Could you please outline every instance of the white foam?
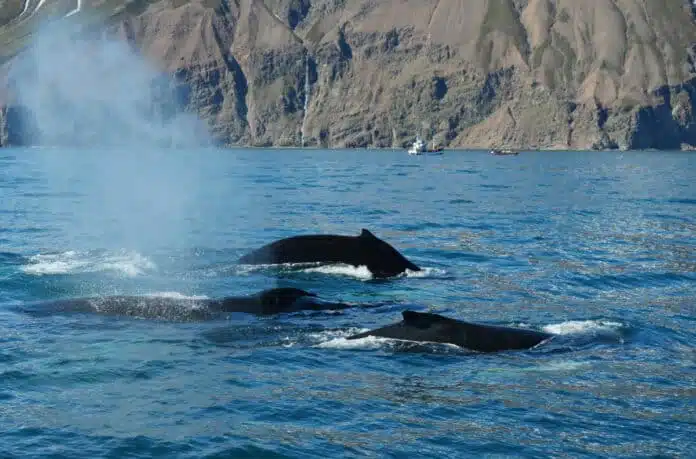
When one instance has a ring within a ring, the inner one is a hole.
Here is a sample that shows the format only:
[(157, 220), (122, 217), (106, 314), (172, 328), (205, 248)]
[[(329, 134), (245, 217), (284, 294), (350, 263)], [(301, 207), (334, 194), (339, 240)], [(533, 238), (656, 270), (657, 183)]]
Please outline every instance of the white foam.
[(335, 338), (318, 344), (314, 347), (322, 348), (339, 349), (362, 349), (371, 350), (384, 348), (397, 341), (389, 338), (371, 336), (367, 336), (359, 339), (349, 340), (345, 337)]
[(348, 328), (350, 329), (338, 330), (327, 330), (319, 332), (314, 333), (310, 333), (306, 335), (309, 339), (319, 342), (334, 339), (340, 338), (344, 338), (370, 330), (366, 328)]
[(26, 265), (21, 268), (26, 274), (35, 275), (73, 274), (80, 273), (112, 271), (128, 277), (135, 277), (147, 271), (156, 269), (156, 265), (147, 258), (136, 252), (101, 253), (70, 251), (60, 253), (44, 254), (38, 254), (29, 258), (30, 264)]
[(21, 268), (25, 273), (38, 275), (49, 274), (61, 274), (70, 272), (82, 268), (87, 265), (87, 261), (78, 258), (76, 252), (72, 251), (69, 251), (57, 254), (38, 254), (29, 258), (30, 264)]
[[(280, 264), (243, 264), (235, 265), (230, 269), (234, 269), (238, 275), (243, 275), (267, 269), (295, 270), (310, 267), (316, 267), (321, 265), (321, 263), (282, 263)], [(219, 275), (221, 272), (225, 272), (231, 267), (224, 267), (210, 272), (211, 276)]]
[[(355, 266), (347, 264), (326, 264), (319, 262), (313, 262), (311, 263), (293, 263), (271, 264), (257, 264), (253, 265), (241, 264), (236, 266), (236, 270), (238, 274), (243, 275), (267, 269), (296, 270), (307, 273), (317, 273), (350, 277), (356, 278), (360, 280), (370, 280), (374, 278), (371, 272), (366, 265)], [(405, 270), (405, 272), (394, 277), (404, 277), (421, 278), (441, 276), (447, 273), (442, 269), (429, 267), (425, 267), (418, 271)]]
[(578, 334), (592, 332), (615, 331), (621, 328), (622, 324), (617, 322), (601, 320), (587, 320), (585, 321), (568, 321), (557, 324), (553, 324), (543, 327), (543, 330), (549, 333), (560, 335)]
[[(339, 275), (353, 277), (362, 280), (370, 280), (374, 278), (373, 274), (364, 264), (357, 267), (345, 264), (333, 264), (331, 265), (323, 265), (307, 268), (302, 271), (307, 272), (314, 272), (332, 275)], [(421, 278), (432, 277), (445, 274), (447, 271), (437, 268), (425, 267), (418, 271), (412, 271), (407, 269), (404, 273), (400, 274), (394, 277), (402, 277)]]
[[(330, 265), (321, 265), (304, 269), (303, 272), (315, 272), (333, 275), (340, 275), (358, 278), (361, 280), (370, 280), (374, 277), (366, 265), (361, 265), (357, 267), (345, 264), (332, 264)], [(404, 277), (421, 278), (432, 277), (445, 274), (445, 270), (429, 267), (425, 267), (418, 271), (412, 271), (407, 269), (404, 273), (400, 274), (394, 277)]]
[(333, 265), (326, 265), (309, 268), (303, 270), (304, 272), (313, 273), (320, 273), (332, 275), (339, 275), (357, 278), (363, 280), (368, 280), (374, 278), (368, 267), (363, 265), (356, 267), (345, 264), (335, 264)]
[(262, 264), (248, 265), (244, 264), (238, 265), (237, 270), (238, 274), (246, 274), (266, 269), (296, 270), (307, 273), (320, 273), (332, 275), (340, 275), (359, 278), (365, 280), (372, 279), (372, 275), (365, 265), (356, 267), (346, 264), (331, 264), (327, 265), (319, 262), (311, 263), (290, 263), (268, 264)]
[(405, 277), (421, 278), (441, 276), (447, 274), (446, 270), (437, 268), (429, 267), (424, 267), (419, 271), (412, 271), (407, 269), (405, 273)]
[(205, 295), (186, 295), (179, 292), (169, 291), (163, 292), (156, 292), (145, 294), (144, 296), (150, 297), (165, 298), (170, 299), (193, 300), (202, 300), (209, 299), (209, 297)]
[(368, 336), (356, 339), (347, 339), (351, 336), (368, 331), (370, 329), (349, 328), (351, 329), (340, 330), (324, 331), (307, 335), (311, 339), (319, 341), (314, 347), (329, 349), (361, 349), (370, 350), (390, 348), (400, 345), (431, 345), (440, 347), (461, 350), (459, 346), (448, 343), (439, 343), (423, 341), (415, 341), (373, 336)]
[[(348, 328), (350, 329), (338, 330), (329, 330), (313, 333), (309, 333), (304, 336), (315, 343), (315, 347), (323, 347), (322, 345), (326, 342), (330, 342), (334, 340), (346, 340), (347, 337), (367, 331), (367, 328)], [(292, 338), (288, 336), (282, 338), (282, 346), (287, 347), (294, 347), (297, 343), (296, 338)]]

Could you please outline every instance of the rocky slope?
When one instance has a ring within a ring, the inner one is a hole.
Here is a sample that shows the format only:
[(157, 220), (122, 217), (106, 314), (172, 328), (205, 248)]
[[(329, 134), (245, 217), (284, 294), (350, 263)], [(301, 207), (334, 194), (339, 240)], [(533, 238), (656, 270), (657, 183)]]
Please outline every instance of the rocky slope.
[[(236, 145), (299, 145), (339, 147), (402, 147), (418, 133), (454, 148), (487, 148), (492, 147), (571, 149), (606, 148), (642, 148), (675, 149), (696, 145), (696, 67), (696, 24), (691, 3), (681, 0), (191, 0), (164, 0), (151, 3), (97, 3), (86, 5), (102, 16), (91, 22), (128, 43), (169, 76), (178, 109), (197, 112), (220, 143)], [(36, 141), (27, 133), (42, 129), (31, 123), (31, 114), (13, 104), (11, 84), (5, 92), (2, 141), (7, 145)], [(23, 47), (27, 26), (17, 16), (21, 4), (9, 2), (0, 6), (7, 23), (0, 33), (6, 57)], [(8, 69), (23, 52), (4, 63)]]

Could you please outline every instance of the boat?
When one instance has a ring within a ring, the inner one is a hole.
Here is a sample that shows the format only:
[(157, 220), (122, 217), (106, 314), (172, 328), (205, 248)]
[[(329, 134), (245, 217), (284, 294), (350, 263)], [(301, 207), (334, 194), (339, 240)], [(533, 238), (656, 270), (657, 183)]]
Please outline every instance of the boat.
[(424, 142), (420, 136), (421, 135), (417, 135), (415, 140), (408, 150), (408, 155), (438, 154), (444, 151), (444, 147), (440, 146), (436, 146), (433, 141), (433, 148), (428, 148), (425, 141)]
[(519, 153), (520, 152), (509, 149), (494, 149), (490, 150), (490, 155), (505, 156), (515, 156), (519, 154)]
[(415, 140), (408, 150), (408, 154), (411, 155), (418, 155), (422, 154), (425, 150), (425, 142), (421, 139), (420, 135), (417, 135)]

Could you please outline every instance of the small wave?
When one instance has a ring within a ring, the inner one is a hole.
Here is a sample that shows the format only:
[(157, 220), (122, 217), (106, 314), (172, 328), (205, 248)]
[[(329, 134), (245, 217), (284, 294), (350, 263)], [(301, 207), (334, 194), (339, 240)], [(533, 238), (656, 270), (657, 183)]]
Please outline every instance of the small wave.
[(371, 350), (380, 349), (388, 346), (396, 340), (382, 337), (368, 336), (367, 337), (351, 340), (344, 337), (340, 338), (336, 338), (317, 344), (315, 347), (327, 349), (358, 349)]
[(46, 275), (69, 274), (110, 271), (118, 273), (128, 277), (135, 277), (142, 274), (146, 271), (156, 269), (154, 263), (139, 253), (133, 251), (129, 252), (125, 251), (119, 253), (66, 251), (61, 253), (39, 254), (29, 257), (29, 264), (21, 268), (24, 273), (32, 275)]
[[(372, 274), (367, 267), (363, 265), (356, 267), (350, 265), (338, 264), (326, 265), (304, 269), (303, 272), (314, 272), (332, 275), (340, 275), (352, 277), (362, 280), (370, 280), (374, 278)], [(412, 271), (407, 269), (405, 272), (394, 277), (427, 278), (439, 276), (446, 274), (446, 270), (430, 267), (425, 267), (418, 271)]]
[(582, 274), (573, 276), (571, 282), (590, 287), (599, 290), (610, 288), (634, 289), (636, 288), (669, 286), (675, 283), (684, 282), (690, 283), (694, 280), (692, 276), (671, 272), (646, 272), (643, 273), (588, 275)]
[(439, 349), (447, 352), (454, 350), (460, 351), (464, 348), (448, 343), (421, 342), (382, 337), (368, 336), (352, 340), (348, 339), (351, 336), (370, 330), (366, 328), (350, 328), (342, 330), (331, 330), (308, 334), (307, 338), (318, 343), (313, 346), (317, 348), (330, 349), (355, 350), (355, 349), (370, 350), (384, 349), (391, 350), (420, 350), (431, 351)]
[(0, 252), (0, 264), (20, 264), (25, 262), (25, 257), (21, 255), (16, 253), (8, 252)]
[(372, 274), (368, 268), (363, 265), (356, 267), (344, 264), (337, 264), (333, 265), (326, 265), (309, 268), (303, 270), (304, 272), (313, 273), (319, 273), (333, 275), (340, 275), (354, 277), (363, 280), (368, 280), (373, 278)]
[[(299, 263), (284, 263), (278, 264), (238, 265), (236, 270), (238, 275), (244, 275), (268, 269), (274, 269), (282, 271), (297, 271), (307, 273), (317, 273), (350, 277), (356, 278), (360, 280), (371, 280), (374, 278), (367, 266), (361, 265), (356, 267), (348, 264)], [(446, 270), (432, 267), (424, 267), (419, 271), (406, 270), (406, 272), (394, 277), (427, 278), (436, 277), (446, 275)]]
[(321, 266), (321, 263), (281, 263), (279, 264), (242, 264), (220, 268), (219, 268), (213, 272), (216, 274), (232, 269), (239, 275), (244, 275), (270, 269), (272, 269), (284, 271), (299, 270), (309, 267), (316, 267)]
[(692, 205), (696, 205), (696, 199), (688, 199), (684, 198), (682, 199), (678, 199), (674, 198), (676, 199), (668, 199), (667, 201), (668, 203), (683, 204)]
[(372, 350), (386, 347), (398, 340), (381, 337), (369, 336), (349, 341), (348, 337), (368, 331), (368, 328), (350, 328), (341, 330), (329, 330), (308, 334), (307, 337), (311, 340), (317, 342), (314, 347), (328, 349), (363, 349)]
[(381, 349), (395, 351), (436, 352), (442, 352), (446, 353), (457, 352), (467, 352), (467, 350), (454, 344), (422, 341), (414, 341), (372, 336), (366, 336), (366, 337), (350, 340), (345, 337), (339, 337), (319, 343), (315, 347), (327, 349), (356, 350), (376, 350)]
[(530, 369), (532, 371), (545, 371), (552, 372), (573, 371), (591, 366), (589, 362), (585, 362), (573, 361), (568, 360), (568, 361), (553, 362), (541, 365)]
[(326, 330), (307, 334), (306, 337), (311, 340), (317, 342), (324, 342), (328, 340), (339, 339), (344, 339), (350, 336), (370, 330), (366, 328), (358, 328), (354, 327), (352, 328), (337, 330)]
[(590, 333), (603, 332), (615, 332), (624, 327), (623, 324), (616, 322), (604, 320), (587, 320), (583, 321), (568, 321), (557, 324), (553, 324), (543, 327), (543, 330), (549, 333), (560, 335), (566, 335)]
[(447, 271), (443, 269), (431, 267), (423, 267), (420, 271), (416, 271), (406, 270), (405, 277), (420, 278), (429, 278), (447, 275)]

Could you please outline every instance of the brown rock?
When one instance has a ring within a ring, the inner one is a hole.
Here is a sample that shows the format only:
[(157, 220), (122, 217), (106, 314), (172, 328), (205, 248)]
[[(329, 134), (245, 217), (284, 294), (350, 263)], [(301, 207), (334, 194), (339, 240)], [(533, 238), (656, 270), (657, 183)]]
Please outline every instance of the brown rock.
[(418, 133), (451, 147), (575, 149), (606, 148), (673, 148), (696, 144), (696, 128), (693, 116), (696, 28), (690, 5), (682, 0), (351, 0), (195, 0), (190, 2), (162, 1), (112, 19), (108, 31), (130, 41), (141, 54), (175, 77), (181, 104), (204, 119), (222, 143), (250, 145), (301, 145), (341, 147), (403, 147)]

